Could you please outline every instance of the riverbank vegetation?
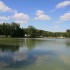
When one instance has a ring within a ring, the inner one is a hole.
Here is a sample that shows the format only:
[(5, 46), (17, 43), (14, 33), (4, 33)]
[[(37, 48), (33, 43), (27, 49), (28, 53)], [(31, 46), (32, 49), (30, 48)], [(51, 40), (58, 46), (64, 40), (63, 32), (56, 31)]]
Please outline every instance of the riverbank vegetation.
[(67, 32), (53, 32), (47, 31), (36, 29), (36, 28), (32, 26), (28, 26), (28, 28), (22, 28), (21, 29), (20, 24), (12, 22), (13, 23), (4, 23), (0, 24), (0, 37), (16, 37), (21, 38), (19, 37), (24, 38), (26, 37), (30, 38), (34, 38), (47, 37), (56, 37), (57, 38), (62, 37), (66, 37), (70, 38), (70, 30), (69, 29), (65, 31)]

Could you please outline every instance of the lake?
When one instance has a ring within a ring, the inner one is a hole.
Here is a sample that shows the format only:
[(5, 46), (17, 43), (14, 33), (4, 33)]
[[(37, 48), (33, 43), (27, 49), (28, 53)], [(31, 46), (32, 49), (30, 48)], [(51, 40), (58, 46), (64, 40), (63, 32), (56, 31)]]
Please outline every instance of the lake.
[(21, 38), (17, 39), (19, 38), (0, 38), (0, 70), (70, 70), (70, 39), (64, 39), (48, 38), (41, 38), (31, 39), (27, 38), (29, 39), (25, 38), (26, 39)]

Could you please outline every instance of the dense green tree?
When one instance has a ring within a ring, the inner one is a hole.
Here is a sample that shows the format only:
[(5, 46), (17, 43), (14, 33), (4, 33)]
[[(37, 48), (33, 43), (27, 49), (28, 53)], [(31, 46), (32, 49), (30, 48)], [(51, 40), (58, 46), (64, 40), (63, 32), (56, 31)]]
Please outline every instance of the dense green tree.
[(27, 33), (28, 37), (32, 37), (32, 38), (36, 37), (36, 30), (33, 26), (29, 26), (27, 30)]
[(70, 32), (69, 28), (66, 32), (68, 38), (69, 37), (70, 39)]
[(0, 35), (3, 35), (7, 37), (9, 36), (14, 37), (24, 37), (24, 30), (20, 28), (20, 25), (16, 23), (12, 22), (11, 24), (7, 23), (0, 24)]
[(4, 23), (0, 24), (0, 38), (1, 36), (10, 37), (8, 36), (13, 37), (22, 37), (26, 36), (27, 37), (34, 38), (47, 37), (62, 37), (60, 36), (65, 37), (66, 37), (70, 38), (70, 30), (69, 29), (65, 32), (53, 32), (47, 31), (36, 29), (36, 28), (32, 26), (28, 26), (28, 28), (22, 29), (24, 28), (20, 28), (20, 25), (16, 23), (12, 22), (13, 23)]

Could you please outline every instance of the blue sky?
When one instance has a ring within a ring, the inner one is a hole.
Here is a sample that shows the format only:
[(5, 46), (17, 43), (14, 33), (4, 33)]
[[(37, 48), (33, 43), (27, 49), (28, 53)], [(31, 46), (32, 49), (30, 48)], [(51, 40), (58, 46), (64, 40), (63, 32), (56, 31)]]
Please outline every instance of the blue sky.
[(37, 28), (38, 29), (40, 29), (48, 31), (59, 32), (63, 32), (67, 30), (65, 29), (70, 29), (70, 0), (0, 0), (0, 20), (1, 24), (3, 22), (16, 22), (20, 23), (20, 26), (24, 28), (29, 27), (27, 26), (31, 25)]

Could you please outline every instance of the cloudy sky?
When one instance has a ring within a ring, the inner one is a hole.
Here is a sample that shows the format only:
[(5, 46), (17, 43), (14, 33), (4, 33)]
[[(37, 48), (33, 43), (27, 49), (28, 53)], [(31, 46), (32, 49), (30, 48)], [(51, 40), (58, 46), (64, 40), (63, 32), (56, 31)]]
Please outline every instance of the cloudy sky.
[(63, 32), (61, 31), (66, 31), (66, 29), (70, 29), (70, 0), (0, 0), (0, 23), (5, 22), (16, 22), (20, 23), (21, 27), (25, 28), (29, 26), (30, 25), (31, 25), (37, 28), (37, 29), (41, 29), (43, 30), (56, 32), (56, 31), (60, 32), (59, 31)]

